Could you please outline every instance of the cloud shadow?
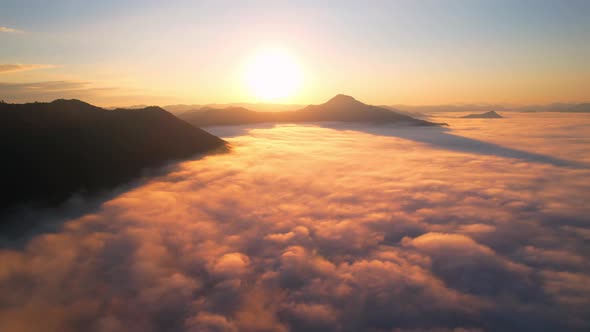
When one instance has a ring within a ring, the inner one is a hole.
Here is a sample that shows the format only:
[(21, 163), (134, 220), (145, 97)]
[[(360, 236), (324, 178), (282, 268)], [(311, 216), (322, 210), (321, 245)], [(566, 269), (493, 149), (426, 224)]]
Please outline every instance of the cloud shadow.
[(114, 199), (127, 192), (140, 187), (157, 177), (164, 176), (176, 170), (180, 162), (188, 160), (194, 161), (202, 159), (207, 156), (217, 154), (214, 152), (197, 154), (190, 158), (170, 161), (160, 166), (152, 167), (144, 169), (141, 175), (116, 187), (89, 194), (73, 193), (68, 200), (55, 206), (39, 207), (33, 207), (28, 204), (11, 207), (4, 211), (0, 211), (0, 249), (9, 248), (22, 248), (34, 237), (41, 234), (59, 232), (64, 222), (81, 217), (86, 214), (99, 212), (104, 203)]
[(426, 144), (436, 148), (460, 152), (470, 153), (482, 155), (490, 155), (507, 158), (519, 159), (529, 162), (549, 164), (554, 166), (576, 168), (590, 168), (590, 165), (582, 162), (562, 159), (546, 155), (524, 151), (503, 146), (496, 144), (465, 137), (452, 134), (451, 128), (445, 127), (414, 127), (390, 125), (376, 125), (360, 124), (338, 123), (321, 123), (320, 126), (327, 128), (339, 130), (352, 130), (380, 136), (385, 136), (396, 137)]

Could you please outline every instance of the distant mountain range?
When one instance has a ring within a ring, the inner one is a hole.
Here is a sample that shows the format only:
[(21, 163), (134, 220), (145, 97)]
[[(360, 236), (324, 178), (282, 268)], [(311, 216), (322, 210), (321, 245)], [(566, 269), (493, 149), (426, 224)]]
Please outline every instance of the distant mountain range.
[(471, 114), (464, 116), (460, 117), (463, 118), (477, 118), (490, 119), (494, 119), (503, 118), (502, 116), (494, 111), (490, 111), (488, 112), (487, 112), (479, 114)]
[[(173, 114), (178, 115), (188, 111), (192, 111), (200, 109), (207, 109), (205, 108), (214, 109), (239, 108), (244, 108), (255, 111), (262, 112), (278, 112), (298, 110), (304, 107), (306, 105), (294, 104), (261, 103), (212, 103), (208, 104), (179, 104), (160, 106), (165, 110)], [(140, 109), (150, 106), (143, 104), (133, 105), (122, 107), (126, 109)], [(106, 109), (114, 110), (121, 107), (107, 107)]]
[[(501, 104), (453, 104), (431, 105), (407, 105), (403, 104), (387, 105), (379, 105), (379, 107), (391, 110), (395, 112), (417, 118), (426, 118), (430, 113), (447, 112), (486, 112), (490, 111), (513, 112), (566, 112), (579, 113), (590, 112), (590, 103), (551, 103), (553, 104), (518, 106)], [(208, 108), (213, 109), (242, 108), (260, 112), (276, 112), (293, 111), (301, 109), (306, 105), (294, 104), (254, 103), (234, 103), (216, 104), (212, 104), (180, 104), (161, 106), (166, 110), (176, 115), (189, 111)], [(149, 105), (132, 105), (124, 107), (128, 109), (139, 109), (147, 107)], [(118, 107), (111, 107), (107, 109), (115, 109)]]
[(429, 115), (427, 114), (442, 112), (487, 112), (491, 111), (514, 112), (550, 112), (579, 113), (590, 112), (590, 103), (552, 103), (554, 104), (539, 105), (517, 106), (494, 104), (468, 104), (434, 105), (401, 105), (383, 106), (394, 108), (407, 113), (405, 114), (415, 113)]
[(365, 104), (350, 96), (342, 95), (337, 95), (325, 103), (318, 105), (310, 105), (295, 111), (271, 112), (259, 112), (240, 107), (232, 107), (221, 109), (207, 107), (185, 112), (177, 115), (182, 119), (198, 127), (225, 125), (233, 125), (263, 123), (276, 123), (283, 122), (294, 123), (331, 121), (381, 123), (395, 123), (420, 126), (435, 126), (440, 124), (414, 118), (393, 110)]
[(204, 108), (222, 109), (229, 108), (244, 108), (259, 112), (280, 112), (298, 110), (306, 105), (294, 104), (287, 104), (265, 103), (225, 103), (223, 104), (213, 103), (211, 104), (186, 104), (168, 105), (161, 107), (174, 114), (180, 114), (184, 112)]
[(586, 112), (590, 113), (590, 103), (581, 103), (583, 104), (578, 104), (574, 106), (565, 109), (559, 112), (567, 112), (582, 113), (586, 113)]
[(196, 154), (225, 148), (226, 144), (223, 140), (183, 121), (159, 107), (149, 107), (133, 110), (120, 109), (107, 110), (76, 100), (58, 100), (48, 103), (11, 104), (0, 103), (0, 149), (2, 157), (0, 168), (1, 183), (5, 194), (0, 203), (0, 212), (6, 208), (25, 203), (44, 206), (60, 203), (76, 192), (93, 193), (108, 189), (128, 181), (141, 174), (143, 168), (160, 165), (171, 160), (189, 157)]

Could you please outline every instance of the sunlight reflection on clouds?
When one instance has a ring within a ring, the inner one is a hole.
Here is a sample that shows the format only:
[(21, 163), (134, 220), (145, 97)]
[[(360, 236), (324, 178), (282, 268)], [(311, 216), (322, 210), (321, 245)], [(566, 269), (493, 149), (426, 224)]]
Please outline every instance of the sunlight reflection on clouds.
[(233, 152), (181, 163), (173, 171), (106, 202), (99, 211), (65, 222), (62, 232), (37, 236), (22, 250), (0, 250), (0, 329), (10, 331), (164, 331), (172, 330), (207, 331), (446, 330), (549, 330), (590, 328), (590, 274), (588, 236), (590, 208), (580, 203), (590, 195), (590, 171), (488, 155), (452, 151), (394, 136), (377, 136), (362, 131), (288, 125), (249, 130), (248, 135), (229, 138)]

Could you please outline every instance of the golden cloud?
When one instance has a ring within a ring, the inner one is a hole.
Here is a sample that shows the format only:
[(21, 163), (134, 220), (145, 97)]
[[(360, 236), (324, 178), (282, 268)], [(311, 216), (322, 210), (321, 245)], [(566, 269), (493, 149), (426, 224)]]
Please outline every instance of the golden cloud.
[(55, 65), (41, 64), (0, 64), (0, 74), (3, 73), (14, 72), (31, 70), (40, 69), (55, 68), (56, 66)]
[[(587, 297), (590, 268), (582, 261), (587, 258), (588, 207), (571, 196), (590, 197), (590, 170), (557, 165), (549, 159), (537, 159), (521, 154), (510, 157), (496, 154), (498, 147), (475, 155), (453, 147), (452, 135), (431, 130), (422, 135), (436, 135), (431, 140), (410, 138), (398, 128), (389, 128), (389, 135), (376, 135), (372, 126), (353, 128), (285, 125), (267, 128), (233, 128), (244, 134), (229, 138), (233, 152), (179, 163), (165, 174), (139, 184), (108, 200), (99, 209), (65, 221), (57, 233), (32, 236), (23, 248), (6, 248), (0, 251), (0, 330), (39, 331), (120, 331), (357, 331), (493, 330), (512, 331), (547, 329), (582, 330), (590, 328)], [(551, 144), (544, 152), (563, 150), (563, 141), (578, 140), (580, 159), (589, 154), (590, 119), (561, 119), (561, 125), (548, 130), (544, 123), (554, 123), (556, 119), (531, 120), (527, 130), (534, 139), (517, 143), (521, 149), (538, 146), (537, 135), (549, 135)], [(522, 118), (505, 121), (502, 140), (517, 136)], [(573, 131), (567, 129), (582, 122), (587, 130)], [(475, 140), (472, 123), (465, 127)]]
[(1, 26), (0, 27), (0, 33), (4, 32), (5, 33), (23, 33), (24, 31), (12, 28)]

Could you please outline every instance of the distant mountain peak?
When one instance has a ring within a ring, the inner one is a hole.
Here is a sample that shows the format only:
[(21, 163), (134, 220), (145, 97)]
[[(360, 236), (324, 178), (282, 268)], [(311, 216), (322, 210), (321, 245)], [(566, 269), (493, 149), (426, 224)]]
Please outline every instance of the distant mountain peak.
[(494, 111), (489, 111), (484, 113), (478, 114), (472, 114), (465, 116), (461, 117), (464, 118), (485, 118), (490, 119), (503, 118), (501, 115)]
[(347, 103), (361, 103), (353, 97), (348, 95), (342, 94), (338, 94), (329, 100), (326, 104), (331, 104), (336, 103), (340, 104)]
[(91, 110), (103, 110), (98, 107), (77, 99), (57, 99), (53, 101), (48, 103), (36, 103), (38, 104), (45, 105), (45, 107), (56, 108), (62, 110), (76, 111), (77, 112)]
[(86, 105), (91, 106), (91, 105), (87, 103), (77, 99), (57, 99), (53, 101), (48, 104), (61, 105), (67, 104), (70, 105)]

